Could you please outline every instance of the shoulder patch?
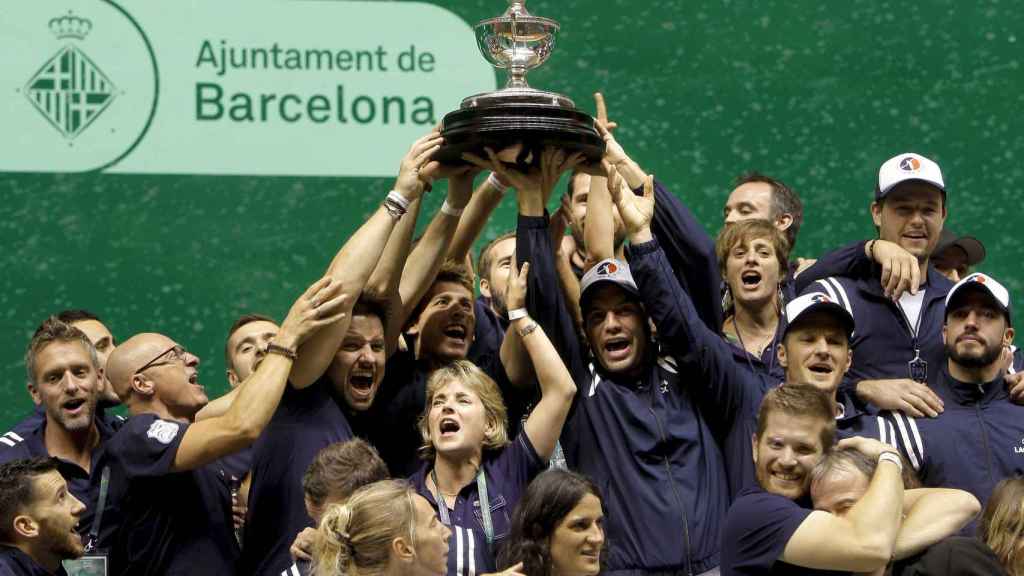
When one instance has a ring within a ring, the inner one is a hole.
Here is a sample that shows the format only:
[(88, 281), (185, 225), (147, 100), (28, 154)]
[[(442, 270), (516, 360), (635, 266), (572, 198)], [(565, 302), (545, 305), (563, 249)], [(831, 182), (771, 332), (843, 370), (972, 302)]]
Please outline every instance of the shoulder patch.
[(152, 423), (147, 431), (147, 437), (152, 438), (163, 444), (168, 444), (177, 436), (180, 426), (178, 423), (157, 419)]

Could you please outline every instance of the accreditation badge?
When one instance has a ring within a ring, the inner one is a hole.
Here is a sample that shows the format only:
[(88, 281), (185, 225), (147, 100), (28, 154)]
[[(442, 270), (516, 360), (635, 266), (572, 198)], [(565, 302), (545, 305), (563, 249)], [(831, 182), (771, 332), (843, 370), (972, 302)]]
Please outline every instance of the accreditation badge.
[(69, 576), (107, 576), (107, 558), (103, 555), (86, 555), (78, 559), (63, 561), (63, 567)]

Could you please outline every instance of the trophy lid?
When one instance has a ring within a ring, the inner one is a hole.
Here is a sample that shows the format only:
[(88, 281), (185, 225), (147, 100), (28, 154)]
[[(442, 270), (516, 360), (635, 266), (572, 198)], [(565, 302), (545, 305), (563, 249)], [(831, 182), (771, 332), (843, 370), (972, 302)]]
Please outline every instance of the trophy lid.
[(561, 30), (559, 24), (555, 21), (547, 18), (535, 16), (529, 13), (525, 6), (526, 0), (509, 0), (509, 8), (500, 16), (480, 21), (476, 26), (480, 27), (498, 24), (508, 24), (514, 22), (525, 24), (539, 24), (546, 28), (557, 31)]

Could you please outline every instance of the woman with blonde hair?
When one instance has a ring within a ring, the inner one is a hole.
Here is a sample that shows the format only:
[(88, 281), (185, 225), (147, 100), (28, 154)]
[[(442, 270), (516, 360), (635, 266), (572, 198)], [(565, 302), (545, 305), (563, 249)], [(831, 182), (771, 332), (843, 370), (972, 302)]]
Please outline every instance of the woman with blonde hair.
[(405, 481), (383, 480), (356, 490), (344, 505), (332, 504), (323, 515), (313, 543), (314, 576), (442, 576), (447, 570), (448, 540), (452, 532), (439, 521), (430, 504)]
[(1009, 576), (1024, 576), (1024, 477), (1018, 477), (1003, 479), (995, 488), (986, 506), (979, 524), (979, 535), (995, 553)]
[[(510, 274), (506, 298), (511, 324), (505, 345), (513, 343), (525, 350), (540, 386), (541, 396), (515, 438), (509, 440), (507, 415), (501, 392), (495, 382), (471, 362), (456, 361), (433, 372), (427, 381), (425, 406), (419, 426), (424, 442), (421, 452), (427, 461), (411, 479), (418, 492), (435, 507), (442, 522), (454, 531), (448, 561), (448, 576), (466, 576), (491, 572), (495, 567), (495, 549), (510, 533), (512, 511), (530, 481), (547, 467), (576, 391), (576, 386), (557, 351), (543, 331), (525, 310), (527, 276), (530, 268), (527, 262), (516, 274), (514, 266)], [(521, 574), (519, 565), (501, 573), (506, 576)], [(506, 356), (503, 349), (503, 361), (513, 358), (515, 354)]]

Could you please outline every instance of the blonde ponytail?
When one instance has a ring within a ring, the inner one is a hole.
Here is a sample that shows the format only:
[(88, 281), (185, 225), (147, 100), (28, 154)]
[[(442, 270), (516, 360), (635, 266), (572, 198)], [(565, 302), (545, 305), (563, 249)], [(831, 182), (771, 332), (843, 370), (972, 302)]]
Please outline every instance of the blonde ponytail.
[(412, 538), (415, 520), (411, 497), (415, 491), (408, 482), (400, 480), (384, 480), (365, 486), (354, 492), (345, 505), (333, 504), (324, 513), (313, 542), (313, 576), (366, 576), (383, 573), (390, 561), (392, 541), (397, 537)]

